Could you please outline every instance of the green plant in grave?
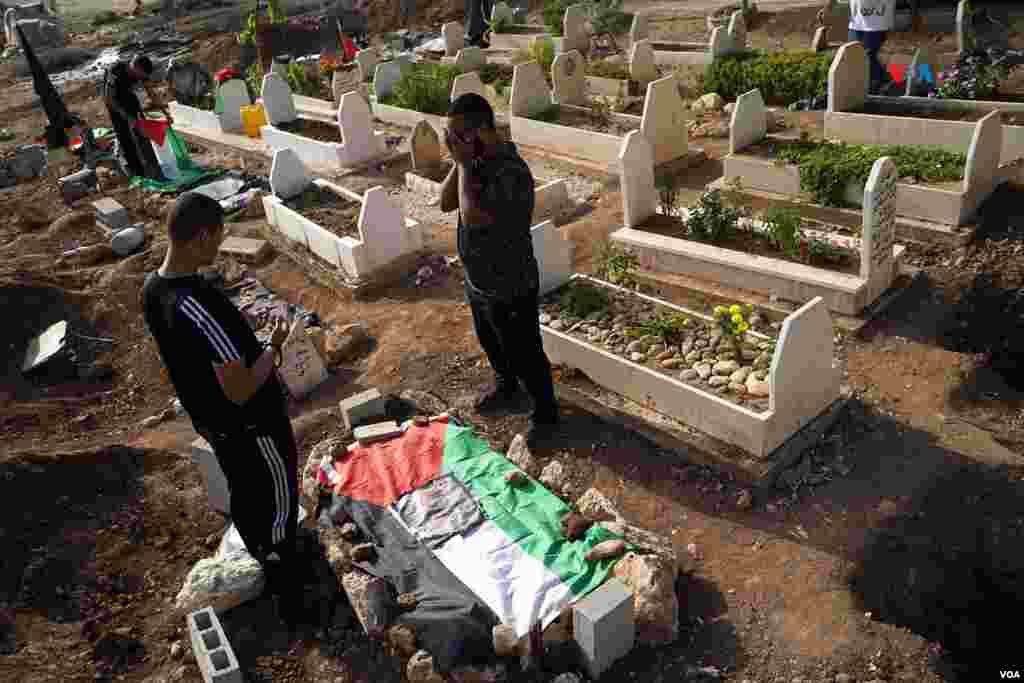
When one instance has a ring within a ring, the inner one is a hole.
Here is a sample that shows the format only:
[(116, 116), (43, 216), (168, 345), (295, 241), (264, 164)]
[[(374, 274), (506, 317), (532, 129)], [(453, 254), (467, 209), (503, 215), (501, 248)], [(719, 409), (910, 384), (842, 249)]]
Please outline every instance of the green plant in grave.
[(763, 221), (771, 240), (786, 256), (794, 259), (799, 258), (801, 251), (801, 218), (798, 210), (791, 207), (772, 206), (764, 214)]
[(712, 243), (726, 240), (735, 234), (739, 220), (744, 216), (742, 211), (729, 205), (724, 201), (720, 189), (705, 191), (701, 196), (696, 206), (691, 206), (686, 224), (687, 231), (692, 238), (703, 241)]
[(261, 92), (262, 86), (263, 74), (258, 60), (248, 67), (245, 77), (245, 80), (248, 86), (249, 90), (255, 97), (259, 97)]
[(742, 342), (746, 333), (750, 330), (749, 319), (753, 312), (753, 306), (749, 304), (743, 305), (733, 303), (730, 307), (720, 306), (715, 306), (713, 310), (713, 316), (718, 326), (724, 334), (736, 343)]
[(528, 118), (539, 121), (550, 123), (558, 122), (560, 109), (558, 105), (553, 104), (539, 111), (528, 117)]
[(630, 31), (633, 15), (623, 11), (623, 0), (592, 0), (589, 4), (589, 12), (592, 26), (596, 35), (604, 34), (619, 35)]
[(576, 318), (585, 318), (594, 313), (606, 310), (609, 304), (608, 293), (603, 289), (589, 284), (573, 282), (562, 295), (560, 301), (560, 307), (563, 313), (567, 313)]
[(749, 90), (759, 89), (767, 104), (788, 105), (798, 101), (825, 95), (832, 56), (806, 51), (794, 51), (768, 54), (747, 54), (716, 59), (705, 71), (701, 80), (701, 86), (704, 93), (715, 92), (730, 101)]
[(629, 288), (636, 286), (636, 280), (633, 273), (639, 267), (639, 261), (636, 255), (627, 249), (621, 247), (610, 241), (605, 241), (602, 245), (599, 255), (598, 276), (613, 284)]
[(665, 174), (659, 176), (656, 180), (656, 188), (659, 194), (659, 207), (664, 216), (676, 216), (679, 212), (680, 190), (680, 182), (678, 178), (671, 174)]
[(413, 64), (403, 66), (401, 78), (394, 85), (392, 96), (387, 99), (387, 104), (428, 114), (445, 115), (449, 107), (451, 90), (454, 79), (463, 72), (459, 67), (441, 64)]
[(579, 0), (545, 0), (542, 11), (543, 22), (550, 33), (555, 36), (561, 36), (563, 29), (563, 20), (566, 9), (570, 6), (579, 3)]
[(493, 83), (499, 79), (501, 72), (499, 65), (492, 63), (486, 63), (479, 67), (477, 72), (482, 83), (487, 84)]
[(628, 64), (619, 62), (613, 62), (606, 60), (596, 60), (588, 63), (586, 69), (587, 75), (597, 77), (621, 80), (630, 80), (630, 75)]
[(319, 80), (319, 68), (314, 72), (309, 71), (304, 64), (294, 63), (288, 64), (287, 76), (287, 80), (292, 91), (297, 94), (304, 96), (319, 96), (321, 93), (321, 84)]
[(660, 315), (652, 319), (640, 322), (627, 330), (627, 336), (637, 338), (650, 335), (660, 338), (667, 345), (675, 345), (681, 342), (685, 331), (693, 327), (694, 323), (688, 316), (681, 314), (672, 314), (670, 315)]

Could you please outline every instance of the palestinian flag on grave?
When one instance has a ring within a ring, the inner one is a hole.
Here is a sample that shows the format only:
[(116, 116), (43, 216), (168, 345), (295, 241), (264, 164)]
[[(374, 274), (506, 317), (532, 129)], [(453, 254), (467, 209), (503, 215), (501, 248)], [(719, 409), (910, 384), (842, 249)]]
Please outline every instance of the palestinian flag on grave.
[[(409, 425), (403, 437), (364, 447), (355, 445), (343, 454), (328, 455), (317, 472), (322, 485), (332, 488), (336, 499), (366, 535), (378, 545), (378, 562), (360, 567), (393, 581), (399, 592), (407, 592), (409, 576), (418, 574), (429, 579), (416, 587), (420, 601), (416, 610), (399, 618), (410, 622), (423, 642), (424, 631), (436, 630), (436, 618), (445, 619), (444, 610), (458, 618), (450, 621), (446, 637), (473, 637), (478, 628), (485, 628), (489, 655), (491, 625), (499, 621), (512, 626), (520, 638), (538, 621), (547, 626), (569, 605), (601, 585), (610, 573), (615, 559), (588, 561), (583, 558), (596, 544), (616, 537), (596, 524), (581, 541), (570, 542), (561, 535), (561, 518), (570, 511), (564, 503), (534, 480), (516, 487), (509, 484), (503, 476), (516, 467), (471, 431), (442, 416), (423, 426)], [(441, 667), (469, 653), (444, 653), (445, 641), (428, 634), (423, 645)], [(431, 616), (432, 604), (444, 605), (441, 615)], [(443, 652), (433, 652), (430, 640)], [(473, 612), (473, 605), (487, 608)]]

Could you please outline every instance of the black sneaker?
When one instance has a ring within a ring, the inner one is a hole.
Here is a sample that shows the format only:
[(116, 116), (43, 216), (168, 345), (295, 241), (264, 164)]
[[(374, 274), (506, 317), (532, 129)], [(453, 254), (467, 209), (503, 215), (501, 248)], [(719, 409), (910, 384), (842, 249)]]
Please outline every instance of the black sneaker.
[(519, 401), (520, 395), (518, 383), (500, 382), (485, 388), (476, 401), (475, 406), (477, 412), (483, 415), (509, 411), (515, 408)]
[(552, 413), (535, 413), (531, 417), (529, 426), (526, 437), (527, 445), (531, 450), (538, 448), (550, 446), (556, 439), (559, 435), (561, 425), (561, 421), (557, 412)]

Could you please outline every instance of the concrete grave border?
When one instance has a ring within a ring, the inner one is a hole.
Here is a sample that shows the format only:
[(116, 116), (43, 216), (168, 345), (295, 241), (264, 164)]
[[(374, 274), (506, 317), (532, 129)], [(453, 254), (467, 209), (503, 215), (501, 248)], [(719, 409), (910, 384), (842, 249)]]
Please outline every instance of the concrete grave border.
[[(562, 21), (562, 37), (553, 37), (544, 24), (511, 24), (511, 28), (515, 29), (516, 33), (502, 33), (492, 32), (490, 36), (491, 49), (498, 51), (529, 49), (533, 40), (538, 37), (552, 38), (556, 53), (576, 50), (584, 54), (589, 53), (590, 37), (587, 27), (588, 13), (584, 4), (575, 4), (566, 8)], [(504, 3), (499, 2), (492, 7), (491, 21), (494, 22), (503, 16), (507, 17), (512, 10)]]
[[(851, 42), (840, 47), (829, 71), (828, 88), (828, 104), (824, 120), (824, 134), (826, 138), (861, 144), (889, 144), (898, 140), (900, 144), (938, 147), (959, 153), (967, 153), (974, 138), (976, 122), (955, 121), (859, 113), (866, 103), (901, 109), (907, 113), (937, 111), (973, 113), (1000, 111), (1024, 113), (1024, 104), (989, 101), (951, 100), (912, 96), (892, 97), (869, 95), (867, 85), (867, 59), (861, 43)], [(1024, 125), (1003, 125), (1000, 162), (1006, 164), (1024, 156)], [(862, 68), (864, 73), (863, 84), (858, 76)]]
[[(168, 106), (175, 122), (193, 128), (202, 128), (231, 133), (244, 130), (241, 118), (240, 107), (252, 104), (245, 86), (245, 82), (240, 79), (230, 79), (219, 87), (223, 88), (235, 82), (240, 83), (245, 94), (244, 101), (240, 98), (235, 98), (230, 102), (225, 102), (225, 111), (219, 114), (213, 111), (209, 111), (171, 101)], [(236, 101), (238, 106), (233, 106)]]
[[(638, 256), (642, 267), (647, 270), (680, 274), (798, 302), (819, 298), (833, 311), (853, 316), (871, 304), (891, 286), (897, 274), (904, 246), (892, 245), (891, 260), (881, 262), (871, 258), (871, 245), (868, 241), (827, 233), (810, 233), (849, 250), (860, 252), (862, 271), (859, 276), (840, 273), (807, 265), (747, 253), (681, 238), (664, 236), (638, 229), (645, 221), (658, 212), (653, 173), (646, 171), (650, 164), (650, 146), (643, 137), (629, 134), (620, 154), (625, 226), (611, 234), (610, 240), (627, 248)], [(765, 230), (761, 221), (746, 219), (740, 222), (746, 229)], [(878, 265), (867, 270), (865, 263)], [(683, 211), (684, 221), (689, 212)]]
[[(552, 363), (576, 368), (597, 384), (655, 411), (681, 421), (715, 438), (738, 447), (760, 460), (768, 459), (776, 449), (840, 398), (840, 373), (833, 363), (833, 324), (822, 299), (814, 298), (786, 318), (777, 341), (769, 372), (769, 409), (763, 412), (756, 412), (652, 369), (612, 354), (592, 344), (546, 326), (540, 326), (544, 348)], [(622, 292), (696, 318), (711, 321), (709, 317), (659, 299), (623, 289), (577, 273), (569, 279)], [(767, 340), (763, 335), (752, 334), (756, 339)]]
[[(1004, 126), (1000, 123), (997, 112), (992, 112), (976, 123), (968, 124), (972, 132), (962, 184), (960, 190), (951, 190), (923, 185), (899, 183), (897, 194), (897, 213), (899, 217), (953, 227), (966, 224), (974, 217), (982, 202), (989, 197), (1004, 180), (999, 166), (998, 151), (1001, 147)], [(741, 177), (743, 187), (795, 197), (801, 196), (798, 166), (744, 155), (742, 149), (766, 137), (751, 139), (737, 137), (742, 133), (734, 130), (730, 135), (732, 151), (723, 161), (723, 181), (727, 183), (733, 178)], [(845, 198), (853, 204), (860, 204), (863, 191), (862, 187), (850, 187)], [(899, 140), (901, 144), (908, 144), (907, 137), (897, 135), (884, 142), (845, 139), (848, 143), (891, 144), (891, 140)], [(758, 103), (752, 99), (745, 102), (755, 108)], [(826, 129), (825, 137), (830, 139), (836, 137)], [(733, 121), (737, 120), (735, 109)]]
[[(339, 237), (307, 219), (298, 212), (287, 207), (281, 199), (271, 194), (263, 196), (263, 204), (268, 224), (288, 239), (308, 248), (315, 255), (340, 270), (350, 280), (361, 280), (392, 263), (423, 248), (423, 229), (418, 222), (404, 217), (401, 210), (390, 199), (387, 189), (381, 186), (371, 188), (361, 195), (322, 179), (311, 181), (322, 190), (332, 192), (345, 200), (359, 202), (362, 206), (358, 223), (360, 238)], [(289, 150), (280, 150), (275, 155), (294, 153)]]
[[(592, 162), (610, 170), (617, 166), (619, 153), (624, 137), (545, 122), (528, 118), (553, 106), (553, 99), (538, 62), (528, 62), (515, 67), (509, 107), (509, 117), (513, 142)], [(654, 163), (660, 164), (681, 159), (689, 160), (701, 156), (703, 151), (688, 148), (687, 114), (679, 94), (675, 76), (669, 76), (648, 84), (643, 116), (616, 114), (616, 118), (632, 124), (638, 124), (644, 135), (655, 141)], [(568, 110), (587, 111), (584, 107), (557, 105)]]
[(730, 17), (728, 27), (717, 27), (711, 32), (707, 42), (694, 43), (645, 39), (649, 40), (654, 51), (655, 62), (659, 64), (680, 65), (709, 65), (719, 58), (744, 53), (748, 49), (746, 21), (741, 10), (736, 10)]
[(604, 77), (590, 76), (586, 77), (589, 90), (592, 95), (608, 97), (616, 97), (624, 99), (638, 96), (641, 91), (646, 89), (647, 85), (660, 77), (655, 63), (654, 52), (649, 41), (645, 39), (632, 44), (630, 49), (628, 66), (630, 75), (630, 79), (616, 79)]

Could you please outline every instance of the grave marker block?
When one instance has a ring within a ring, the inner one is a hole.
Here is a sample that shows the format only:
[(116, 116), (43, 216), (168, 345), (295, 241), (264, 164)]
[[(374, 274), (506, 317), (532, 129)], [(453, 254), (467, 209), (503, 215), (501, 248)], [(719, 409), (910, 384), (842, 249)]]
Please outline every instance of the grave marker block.
[(657, 79), (659, 75), (655, 62), (654, 52), (651, 43), (647, 38), (633, 43), (630, 58), (629, 67), (631, 79), (644, 86)]
[(590, 37), (587, 30), (588, 14), (586, 6), (582, 4), (576, 4), (568, 7), (564, 13), (563, 22), (563, 37), (562, 52), (578, 51), (582, 56), (588, 54), (590, 47)]
[(104, 198), (91, 203), (94, 208), (97, 221), (110, 230), (119, 230), (128, 227), (131, 221), (128, 213), (125, 207), (115, 200), (111, 198)]
[(899, 176), (895, 163), (889, 156), (876, 160), (864, 189), (861, 266), (861, 278), (870, 279), (872, 272), (881, 269), (891, 270), (892, 266), (896, 213), (896, 195)]
[(231, 79), (222, 84), (219, 88), (219, 92), (223, 105), (223, 109), (220, 117), (222, 131), (235, 131), (243, 129), (243, 125), (240, 108), (251, 104), (246, 83), (241, 79)]
[(687, 157), (688, 151), (687, 114), (679, 91), (677, 79), (674, 75), (670, 75), (648, 84), (640, 130), (647, 141), (653, 141), (652, 153), (655, 164), (661, 164), (674, 159)]
[(379, 55), (376, 48), (372, 47), (360, 50), (356, 55), (355, 60), (358, 67), (359, 77), (362, 83), (369, 79), (379, 61)]
[(479, 47), (465, 47), (458, 52), (454, 64), (465, 72), (475, 71), (479, 69), (487, 63), (486, 53)]
[(573, 243), (564, 238), (557, 226), (552, 221), (547, 220), (531, 228), (531, 239), (540, 274), (539, 292), (541, 296), (556, 289), (569, 280), (573, 273)]
[(374, 90), (378, 101), (382, 98), (389, 97), (393, 92), (394, 84), (401, 79), (402, 73), (402, 62), (394, 61), (390, 61), (376, 65), (374, 81)]
[(360, 93), (350, 92), (343, 95), (340, 102), (337, 117), (338, 124), (344, 148), (345, 164), (356, 164), (384, 153), (384, 144), (375, 134), (373, 127), (372, 116), (369, 106)]
[(656, 213), (659, 199), (658, 192), (655, 185), (653, 153), (650, 144), (640, 131), (632, 131), (625, 137), (619, 155), (621, 189), (623, 198), (625, 227), (631, 228), (639, 225)]
[(838, 396), (838, 374), (833, 365), (834, 346), (832, 321), (822, 297), (816, 297), (785, 319), (778, 340), (769, 371), (769, 410), (775, 413), (777, 429), (785, 433), (792, 433), (809, 422)]
[(410, 144), (412, 168), (418, 170), (433, 168), (440, 164), (442, 151), (439, 136), (433, 126), (425, 120), (420, 120), (412, 131)]
[(451, 21), (442, 25), (442, 35), (445, 41), (445, 56), (450, 57), (454, 57), (465, 47), (465, 31), (462, 25), (458, 22)]
[(352, 430), (357, 427), (386, 417), (386, 400), (377, 388), (373, 388), (342, 400), (338, 405), (345, 425), (348, 430)]
[(560, 105), (575, 105), (582, 106), (587, 105), (585, 67), (585, 63), (581, 54), (577, 50), (563, 52), (557, 55), (552, 63), (553, 101)]
[(648, 20), (646, 14), (640, 13), (636, 13), (631, 25), (630, 36), (631, 44), (635, 44), (640, 41), (648, 39), (649, 33)]
[(590, 677), (596, 680), (616, 661), (629, 653), (633, 648), (636, 630), (633, 594), (620, 578), (611, 579), (581, 600), (573, 608), (573, 636), (583, 655), (584, 664)]
[(869, 82), (869, 66), (863, 45), (858, 42), (847, 42), (839, 48), (830, 66), (828, 80), (828, 112), (856, 111), (861, 109), (866, 101)]
[(262, 84), (261, 95), (268, 122), (271, 126), (296, 120), (298, 116), (293, 100), (292, 92), (286, 81), (276, 73), (269, 73), (264, 76)]
[(734, 154), (746, 147), (763, 139), (767, 133), (767, 111), (760, 91), (755, 89), (740, 96), (735, 103), (731, 119), (730, 130), (730, 153)]
[(312, 181), (308, 171), (295, 152), (291, 149), (280, 149), (275, 151), (269, 180), (272, 193), (277, 197), (283, 200), (289, 199), (301, 193), (309, 186)]
[(825, 51), (828, 47), (828, 43), (827, 26), (820, 26), (816, 29), (811, 45), (811, 49), (815, 52), (820, 52)]
[(1004, 133), (1000, 112), (996, 110), (991, 112), (976, 123), (965, 166), (963, 184), (963, 192), (977, 189), (984, 192), (993, 187), (998, 181), (1000, 159), (1002, 150)]
[(552, 97), (542, 70), (538, 62), (533, 61), (516, 65), (514, 69), (513, 82), (511, 88), (509, 111), (512, 116), (530, 117), (547, 109), (552, 105)]
[(470, 93), (474, 93), (486, 98), (486, 88), (480, 78), (478, 73), (474, 71), (456, 77), (453, 81), (452, 89), (450, 97), (450, 101), (454, 102), (459, 97), (464, 94)]

